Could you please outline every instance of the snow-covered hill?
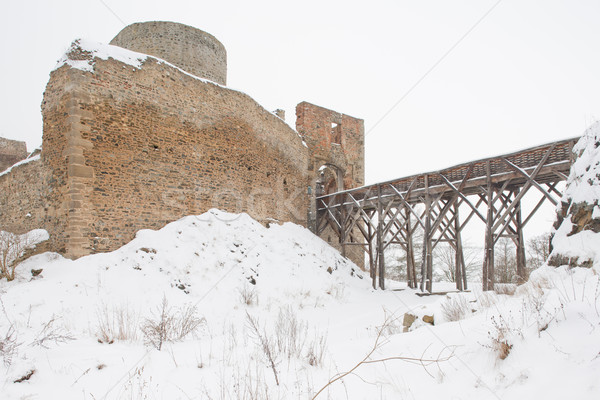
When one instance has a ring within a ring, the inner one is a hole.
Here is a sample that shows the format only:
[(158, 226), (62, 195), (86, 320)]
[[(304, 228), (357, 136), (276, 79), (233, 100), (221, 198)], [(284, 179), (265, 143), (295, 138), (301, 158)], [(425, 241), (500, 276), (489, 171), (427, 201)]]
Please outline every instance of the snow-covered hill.
[[(478, 399), (563, 398), (574, 394), (579, 399), (595, 399), (600, 391), (600, 293), (597, 269), (542, 268), (513, 296), (474, 292), (446, 297), (417, 297), (413, 290), (374, 291), (366, 274), (306, 229), (293, 224), (265, 228), (244, 214), (235, 215), (213, 210), (203, 215), (186, 217), (158, 231), (140, 231), (134, 240), (115, 252), (68, 260), (50, 252), (32, 257), (17, 267), (17, 280), (0, 282), (1, 309), (0, 314), (0, 399), (311, 399), (318, 394), (317, 399)], [(435, 327), (418, 320), (409, 332), (403, 333), (403, 315), (410, 310), (414, 315), (434, 314)], [(44, 270), (34, 278), (31, 270)]]

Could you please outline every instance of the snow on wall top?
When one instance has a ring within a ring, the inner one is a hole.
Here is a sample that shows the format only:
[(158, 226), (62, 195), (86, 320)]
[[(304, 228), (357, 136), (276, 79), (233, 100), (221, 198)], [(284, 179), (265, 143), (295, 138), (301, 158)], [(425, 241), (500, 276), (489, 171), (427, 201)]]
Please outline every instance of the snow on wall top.
[[(87, 72), (94, 72), (95, 59), (98, 58), (104, 60), (113, 59), (140, 70), (147, 59), (153, 59), (160, 63), (165, 64), (180, 71), (182, 73), (200, 81), (210, 83), (242, 94), (252, 99), (252, 97), (240, 90), (225, 86), (211, 80), (194, 75), (164, 60), (157, 57), (133, 51), (117, 46), (106, 44), (84, 39), (75, 39), (62, 57), (58, 61), (52, 71), (56, 70), (65, 65)], [(301, 140), (304, 147), (308, 147), (301, 135), (297, 132), (295, 128), (286, 123), (287, 126), (294, 131)], [(268, 113), (275, 115), (273, 112)]]
[(0, 176), (2, 176), (8, 174), (15, 168), (22, 165), (39, 160), (40, 160), (40, 154), (35, 154), (37, 155), (31, 156), (29, 157), (24, 160), (20, 161), (3, 171), (0, 171)]
[[(76, 39), (70, 46), (66, 53), (59, 59), (53, 70), (57, 69), (64, 65), (68, 65), (73, 68), (89, 72), (94, 72), (94, 58), (99, 58), (105, 60), (111, 58), (137, 68), (141, 68), (142, 63), (149, 57), (144, 54), (135, 52), (115, 46), (100, 43), (83, 39)], [(85, 57), (77, 57), (76, 54), (83, 54)]]
[(598, 204), (600, 197), (600, 121), (599, 120), (587, 129), (582, 137), (572, 149), (577, 158), (571, 167), (571, 171), (568, 179), (563, 197), (563, 202)]

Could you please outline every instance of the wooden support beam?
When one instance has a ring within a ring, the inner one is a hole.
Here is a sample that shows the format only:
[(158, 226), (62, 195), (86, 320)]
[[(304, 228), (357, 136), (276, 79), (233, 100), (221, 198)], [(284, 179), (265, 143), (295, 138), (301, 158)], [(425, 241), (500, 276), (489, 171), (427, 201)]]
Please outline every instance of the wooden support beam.
[[(504, 212), (501, 218), (500, 217), (493, 227), (492, 231), (495, 231), (503, 220), (505, 215), (509, 214), (516, 205), (516, 204), (520, 204), (521, 199), (532, 185), (532, 183), (535, 179), (543, 166), (552, 152), (556, 144), (553, 144), (548, 151), (547, 151), (538, 165), (529, 177), (530, 178), (523, 186), (521, 190), (512, 203)], [(491, 177), (487, 178), (491, 181)]]
[(486, 220), (476, 207), (478, 206), (473, 206), (473, 205), (467, 198), (467, 197), (462, 194), (459, 189), (454, 186), (446, 177), (441, 174), (439, 174), (439, 175), (446, 184), (455, 193), (468, 205), (469, 205), (472, 210), (472, 212), (476, 214), (484, 223)]
[(383, 205), (381, 201), (381, 187), (379, 184), (377, 188), (378, 192), (378, 196), (377, 209), (378, 214), (377, 235), (377, 251), (379, 279), (379, 286), (383, 291), (385, 288), (385, 266), (384, 247), (384, 243), (383, 230), (384, 226)]
[(375, 233), (372, 229), (372, 225), (368, 223), (367, 229), (369, 237), (368, 244), (368, 250), (369, 266), (370, 276), (372, 281), (372, 285), (373, 289), (376, 289), (376, 272), (374, 259), (373, 244)]
[(486, 162), (487, 186), (487, 193), (486, 191), (488, 209), (487, 213), (485, 237), (485, 249), (482, 278), (483, 291), (494, 290), (494, 243), (493, 230), (494, 214), (493, 199), (494, 193), (491, 180), (490, 162)]
[(416, 272), (414, 255), (413, 238), (413, 232), (411, 220), (411, 216), (410, 211), (406, 208), (406, 219), (405, 217), (407, 236), (407, 246), (406, 251), (407, 273), (408, 285), (410, 288), (417, 289), (417, 279)]
[(525, 178), (528, 182), (539, 190), (543, 195), (547, 197), (549, 201), (553, 203), (556, 206), (559, 202), (551, 196), (544, 188), (528, 175), (525, 171), (514, 164), (505, 158), (501, 158), (501, 160), (518, 173)]
[(519, 285), (525, 283), (528, 278), (528, 274), (526, 266), (525, 246), (523, 232), (523, 225), (521, 219), (521, 209), (520, 204), (517, 208), (516, 219), (516, 232), (517, 236), (516, 243), (516, 250), (517, 272), (517, 282)]
[(421, 271), (421, 285), (420, 287), (421, 291), (428, 291), (430, 294), (432, 290), (432, 264), (431, 231), (431, 198), (428, 190), (429, 186), (428, 179), (428, 175), (424, 175), (425, 185), (425, 226), (423, 238), (424, 242), (423, 247), (423, 253)]
[(454, 225), (456, 242), (455, 243), (455, 276), (456, 286), (457, 290), (462, 291), (467, 289), (467, 280), (465, 268), (464, 257), (461, 236), (460, 230), (459, 207), (458, 205), (454, 205)]

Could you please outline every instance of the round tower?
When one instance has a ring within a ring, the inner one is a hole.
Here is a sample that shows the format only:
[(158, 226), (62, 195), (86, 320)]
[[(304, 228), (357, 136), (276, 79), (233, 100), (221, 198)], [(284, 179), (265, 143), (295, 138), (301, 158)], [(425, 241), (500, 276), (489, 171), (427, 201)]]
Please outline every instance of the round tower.
[(226, 86), (227, 63), (225, 46), (213, 36), (203, 31), (180, 23), (159, 21), (129, 24), (113, 38), (110, 44), (160, 58), (194, 75), (210, 80)]

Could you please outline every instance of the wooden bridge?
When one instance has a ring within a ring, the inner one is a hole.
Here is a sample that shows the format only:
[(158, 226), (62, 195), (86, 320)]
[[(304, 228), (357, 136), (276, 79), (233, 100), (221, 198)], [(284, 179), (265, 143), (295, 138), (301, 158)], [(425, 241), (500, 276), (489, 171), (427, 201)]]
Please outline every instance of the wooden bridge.
[[(385, 261), (384, 252), (389, 245), (398, 243), (406, 253), (408, 285), (415, 289), (418, 285), (413, 240), (414, 232), (420, 227), (423, 232), (423, 249), (420, 266), (420, 289), (432, 292), (433, 250), (441, 242), (448, 242), (455, 252), (455, 269), (457, 289), (466, 291), (467, 285), (461, 233), (472, 217), (479, 218), (485, 225), (485, 240), (482, 277), (483, 290), (492, 290), (494, 286), (494, 246), (500, 237), (509, 237), (515, 242), (517, 255), (517, 279), (520, 284), (528, 278), (525, 266), (525, 248), (523, 228), (546, 200), (557, 206), (562, 194), (556, 189), (557, 184), (567, 178), (573, 158), (572, 148), (579, 138), (572, 138), (535, 147), (509, 154), (470, 162), (442, 170), (411, 176), (317, 197), (317, 213), (316, 230), (319, 235), (329, 228), (338, 236), (343, 256), (348, 246), (360, 246), (368, 256), (371, 277), (375, 288), (378, 280), (380, 289), (385, 289)], [(521, 199), (532, 187), (544, 195), (527, 215), (522, 214)], [(466, 217), (459, 215), (459, 209), (467, 210)]]

